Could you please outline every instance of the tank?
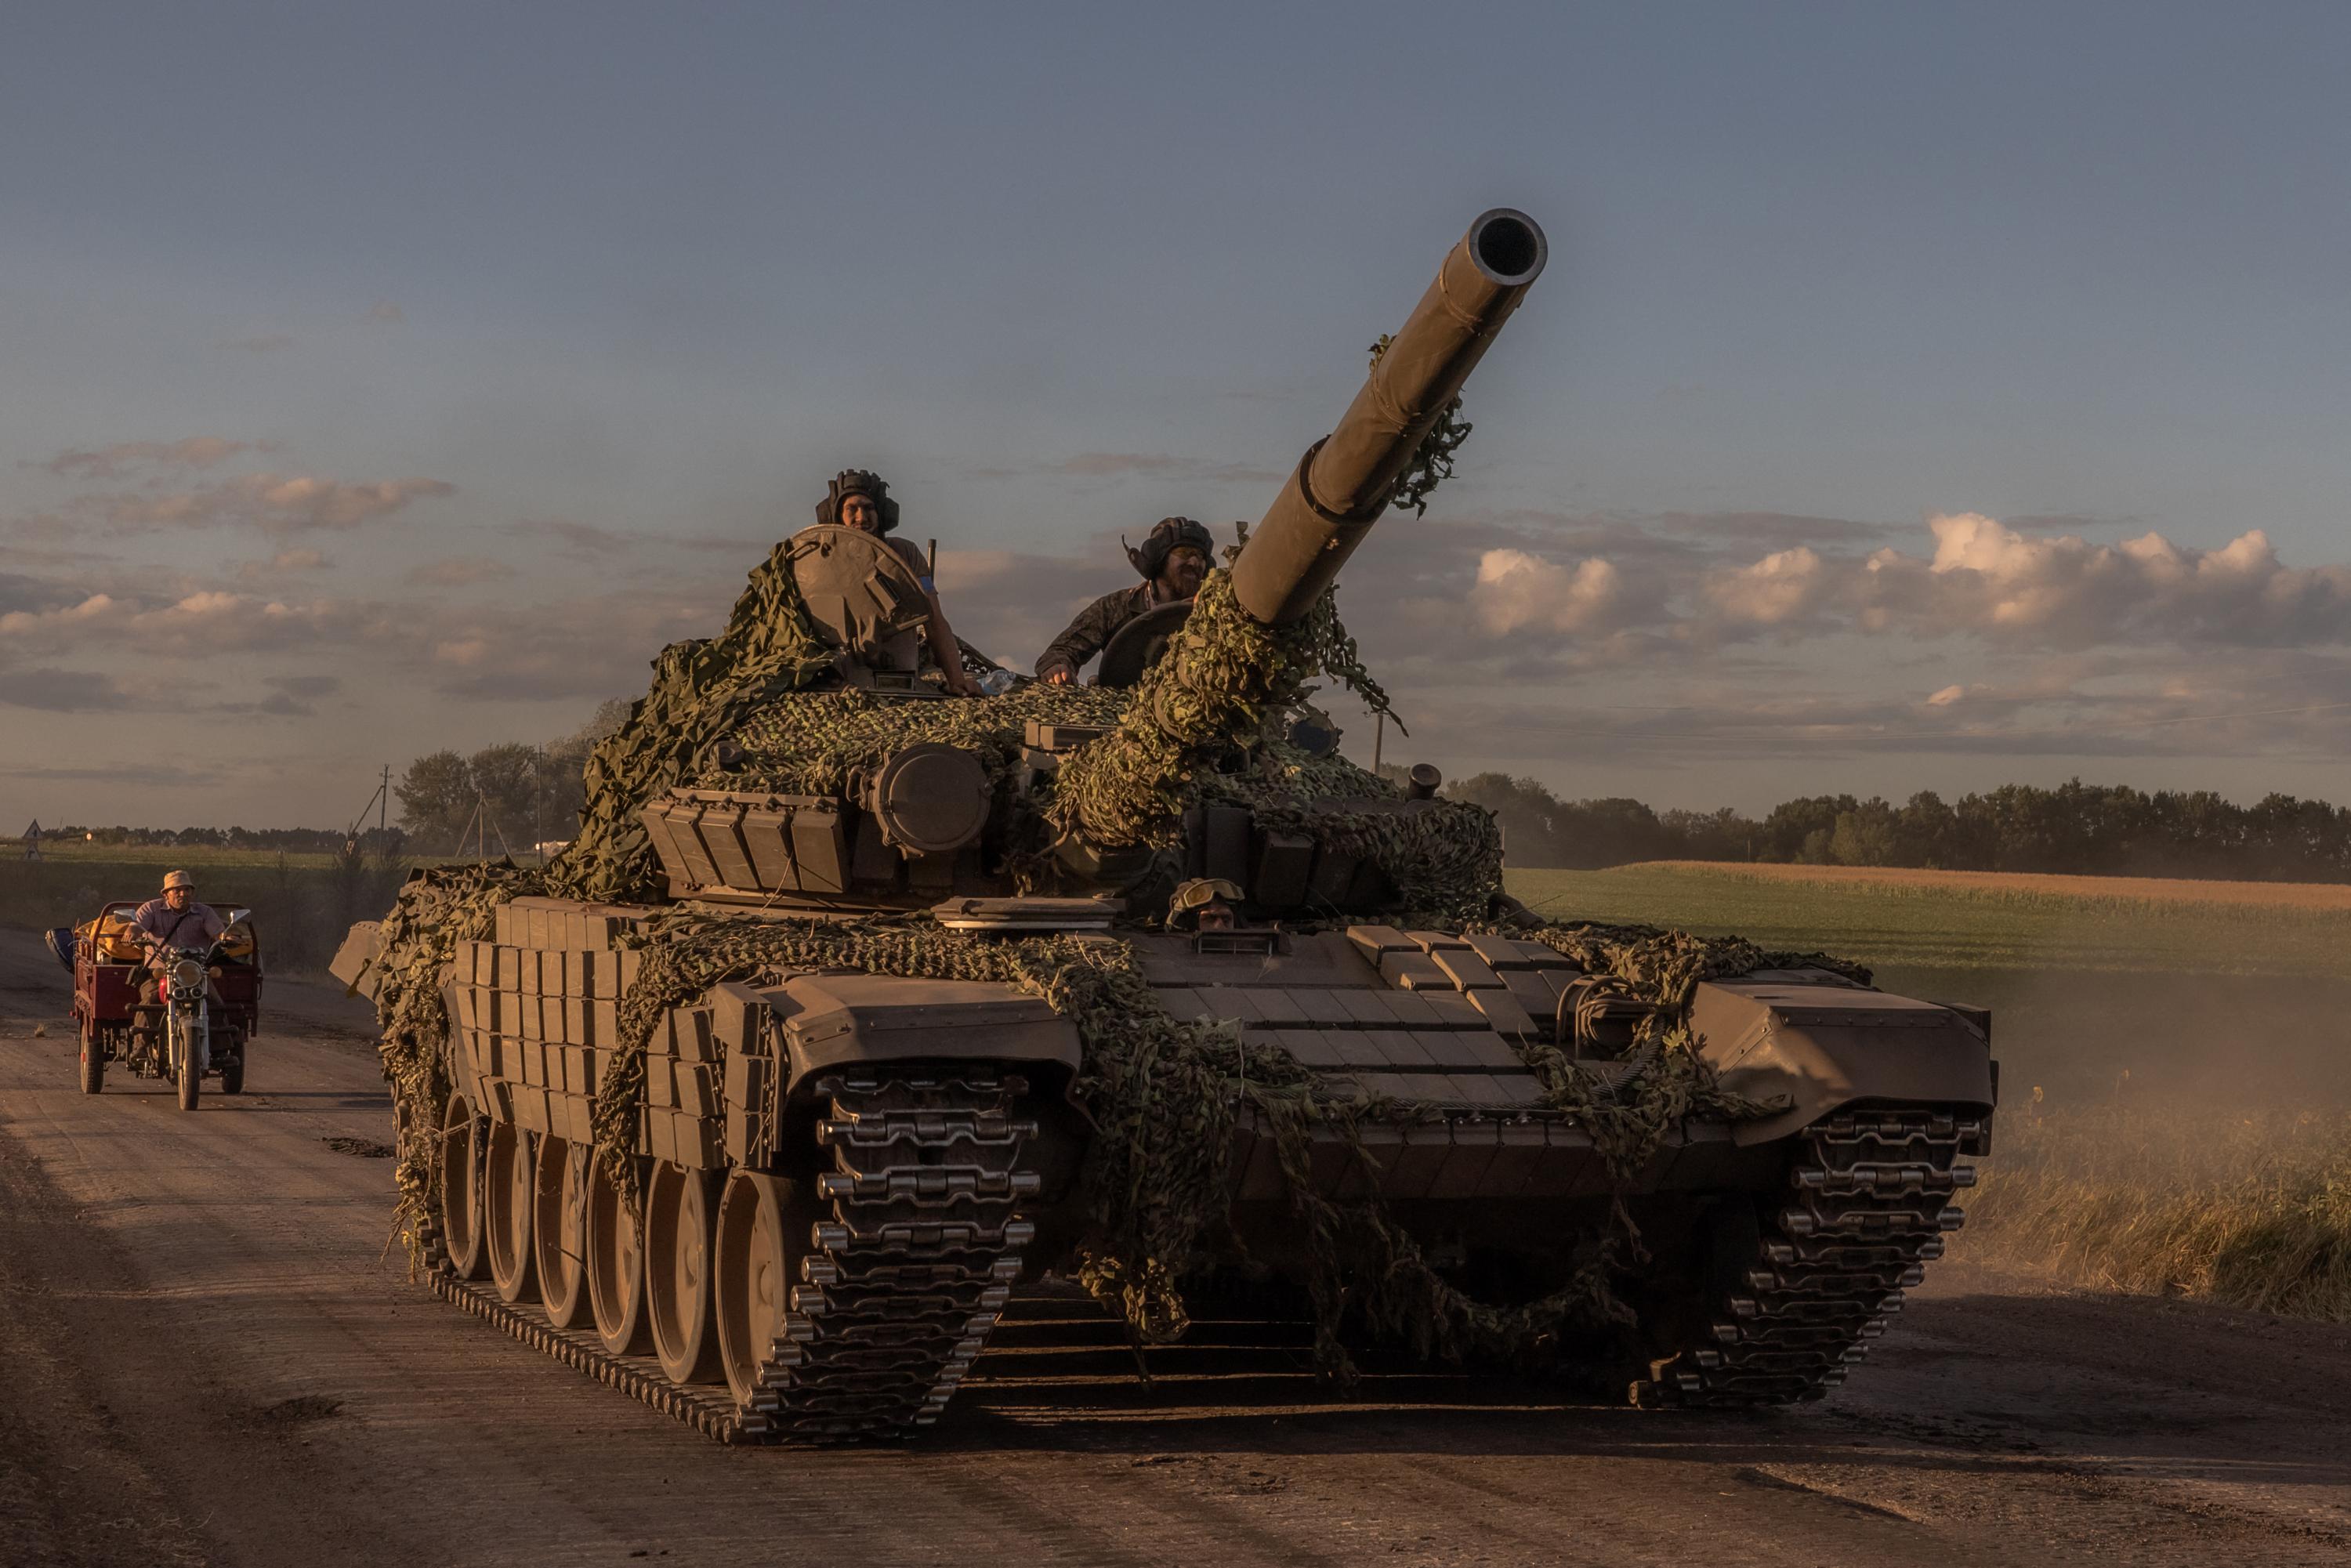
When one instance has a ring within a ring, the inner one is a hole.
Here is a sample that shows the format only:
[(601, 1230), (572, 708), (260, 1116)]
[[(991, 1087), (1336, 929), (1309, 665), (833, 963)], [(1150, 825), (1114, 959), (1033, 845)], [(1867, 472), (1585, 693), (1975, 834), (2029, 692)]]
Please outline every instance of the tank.
[(716, 638), (666, 648), (628, 724), (592, 756), (580, 835), (554, 864), (420, 871), (385, 921), (353, 928), (334, 972), (377, 1000), (398, 1122), (402, 1232), (433, 1290), (534, 1345), (725, 1440), (841, 1442), (903, 1437), (937, 1419), (1024, 1281), (1073, 1281), (1123, 1320), (1139, 1354), (1185, 1335), (1192, 1303), (1246, 1289), (1311, 1322), (1320, 1367), (1343, 1381), (1364, 1354), (1544, 1372), (1645, 1405), (1762, 1406), (1817, 1397), (1840, 1383), (1956, 1227), (1996, 1099), (1986, 1014), (1879, 992), (1855, 966), (1686, 933), (1539, 920), (1503, 892), (1499, 831), (1424, 763), (1394, 782), (1340, 758), (1313, 682), (1335, 681), (1385, 711), (1339, 619), (1333, 584), (1369, 528), (1442, 476), (1461, 387), (1545, 266), (1545, 237), (1525, 214), (1498, 208), (1471, 224), (1332, 433), (1307, 451), (1266, 514), (1192, 601), (1144, 616), (1106, 653), (1102, 682), (956, 699), (922, 664), (920, 588), (896, 552), (827, 520), (776, 546)]

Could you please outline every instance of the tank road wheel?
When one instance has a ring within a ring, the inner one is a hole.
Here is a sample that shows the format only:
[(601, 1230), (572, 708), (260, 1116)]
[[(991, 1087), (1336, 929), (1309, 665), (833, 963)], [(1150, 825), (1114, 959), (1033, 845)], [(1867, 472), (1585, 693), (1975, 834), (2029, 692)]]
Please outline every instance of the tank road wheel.
[(484, 1227), (491, 1280), (501, 1300), (512, 1302), (530, 1298), (535, 1287), (531, 1228), (535, 1181), (529, 1134), (509, 1123), (492, 1124), (484, 1171)]
[(572, 1329), (586, 1319), (590, 1305), (586, 1280), (584, 1229), (588, 1151), (569, 1140), (549, 1135), (538, 1140), (533, 1228), (536, 1265), (543, 1309), (552, 1327)]
[(486, 1267), (482, 1194), (482, 1156), (486, 1124), (475, 1116), (464, 1094), (454, 1092), (446, 1102), (440, 1135), (440, 1218), (443, 1240), (452, 1274), (462, 1281), (480, 1278)]
[(89, 1019), (84, 1019), (79, 1033), (79, 1065), (81, 1092), (86, 1094), (96, 1094), (102, 1092), (106, 1048), (103, 1035)]
[[(632, 1214), (611, 1171), (599, 1161), (588, 1179), (584, 1219), (586, 1275), (595, 1328), (607, 1351), (617, 1355), (643, 1354), (649, 1343), (649, 1329), (644, 1313), (645, 1291), (642, 1216)], [(640, 1173), (639, 1192), (649, 1193), (650, 1180)]]
[(665, 1375), (677, 1385), (713, 1381), (719, 1372), (717, 1336), (714, 1331), (711, 1262), (714, 1214), (714, 1180), (708, 1174), (664, 1162), (656, 1166), (645, 1204), (645, 1302), (658, 1359)]
[(812, 1220), (804, 1205), (794, 1206), (794, 1185), (776, 1176), (738, 1169), (728, 1179), (719, 1214), (715, 1263), (717, 1332), (724, 1373), (738, 1405), (748, 1405), (758, 1388), (760, 1371), (773, 1354), (775, 1338), (782, 1331), (799, 1262), (807, 1249)]

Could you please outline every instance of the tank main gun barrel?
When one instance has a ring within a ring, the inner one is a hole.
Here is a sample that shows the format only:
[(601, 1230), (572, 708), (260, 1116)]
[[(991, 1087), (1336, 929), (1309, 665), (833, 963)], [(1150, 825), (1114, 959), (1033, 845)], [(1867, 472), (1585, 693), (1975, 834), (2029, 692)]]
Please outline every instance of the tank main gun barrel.
[(1308, 450), (1289, 482), (1231, 567), (1233, 588), (1240, 607), (1260, 622), (1281, 626), (1305, 616), (1387, 506), (1395, 482), (1546, 263), (1548, 241), (1531, 217), (1511, 208), (1496, 208), (1480, 214), (1446, 258), (1431, 286), (1373, 369), (1353, 402), (1332, 434)]

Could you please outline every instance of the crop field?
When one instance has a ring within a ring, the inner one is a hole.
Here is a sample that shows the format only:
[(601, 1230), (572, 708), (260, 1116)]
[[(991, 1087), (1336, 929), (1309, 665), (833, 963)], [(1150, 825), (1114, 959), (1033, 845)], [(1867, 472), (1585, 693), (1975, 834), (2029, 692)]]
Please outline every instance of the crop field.
[(1658, 862), (1597, 872), (1514, 871), (1510, 891), (1551, 918), (1633, 922), (1744, 935), (1771, 947), (1825, 951), (1872, 965), (1880, 987), (1904, 994), (1990, 1006), (2003, 1090), (1994, 1144), (1954, 1253), (2094, 1286), (2210, 1298), (2260, 1310), (2351, 1322), (2351, 889), (2330, 884), (2230, 883)]

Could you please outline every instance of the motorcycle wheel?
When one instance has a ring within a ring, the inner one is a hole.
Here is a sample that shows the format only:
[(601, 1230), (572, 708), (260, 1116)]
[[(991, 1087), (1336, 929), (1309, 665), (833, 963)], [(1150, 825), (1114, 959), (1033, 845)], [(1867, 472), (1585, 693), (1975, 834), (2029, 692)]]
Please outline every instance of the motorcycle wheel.
[(219, 1067), (219, 1087), (222, 1093), (234, 1095), (242, 1093), (245, 1066), (243, 1053), (247, 1040), (240, 1037), (235, 1040), (235, 1053), (222, 1061)]
[(193, 1043), (184, 1034), (175, 1031), (174, 1066), (177, 1078), (179, 1108), (184, 1112), (196, 1110), (199, 1102), (203, 1072)]
[(105, 1052), (103, 1040), (90, 1023), (85, 1020), (80, 1030), (80, 1088), (85, 1094), (99, 1093), (103, 1088)]

